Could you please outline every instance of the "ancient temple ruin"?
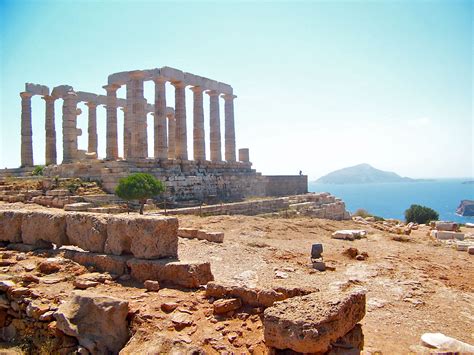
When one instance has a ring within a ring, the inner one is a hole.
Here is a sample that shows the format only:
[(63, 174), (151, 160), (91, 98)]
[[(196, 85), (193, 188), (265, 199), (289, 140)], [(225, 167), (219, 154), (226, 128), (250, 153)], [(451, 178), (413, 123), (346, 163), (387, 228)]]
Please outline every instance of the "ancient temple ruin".
[[(150, 173), (165, 181), (173, 194), (182, 199), (202, 198), (206, 196), (235, 197), (296, 194), (307, 192), (307, 176), (291, 176), (279, 177), (263, 176), (251, 168), (248, 148), (239, 148), (237, 160), (234, 114), (234, 94), (231, 85), (168, 67), (120, 72), (109, 75), (104, 95), (74, 90), (73, 86), (65, 85), (54, 87), (51, 91), (47, 86), (27, 83), (21, 95), (21, 164), (24, 170), (34, 165), (31, 99), (35, 94), (45, 99), (45, 160), (47, 167), (44, 174), (51, 176), (76, 177), (101, 180), (107, 190), (113, 190), (119, 178), (133, 172), (141, 171)], [(106, 158), (98, 160), (97, 106), (106, 106)], [(83, 134), (77, 126), (77, 118), (83, 112), (76, 106), (83, 101), (88, 108), (88, 141), (87, 150), (79, 150), (77, 137)], [(58, 166), (54, 100), (62, 100), (62, 162)], [(193, 137), (193, 159), (188, 156), (188, 129), (186, 113), (186, 86), (192, 91), (193, 101), (192, 133)], [(150, 112), (154, 117), (154, 137), (153, 158), (148, 155), (147, 116)], [(118, 108), (123, 111), (123, 156), (119, 156), (118, 137)], [(204, 93), (209, 95), (209, 142), (205, 140)], [(154, 104), (148, 103), (144, 96), (144, 81), (154, 81)], [(174, 108), (166, 105), (166, 85), (168, 81), (174, 88)], [(224, 109), (223, 145), (220, 113), (220, 106), (223, 102)], [(126, 89), (126, 98), (117, 98), (117, 92), (124, 85)], [(210, 148), (210, 156), (206, 157), (206, 143)]]

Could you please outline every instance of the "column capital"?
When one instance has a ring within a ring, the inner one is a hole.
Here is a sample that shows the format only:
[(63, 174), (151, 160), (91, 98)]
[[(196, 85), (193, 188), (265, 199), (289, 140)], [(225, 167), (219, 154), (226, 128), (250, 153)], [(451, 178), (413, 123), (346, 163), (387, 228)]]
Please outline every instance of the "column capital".
[(165, 77), (161, 76), (156, 76), (151, 79), (156, 83), (166, 83), (168, 81)]
[(47, 102), (54, 102), (57, 98), (53, 96), (49, 95), (45, 95), (41, 97), (41, 98)]
[(173, 113), (169, 113), (165, 116), (170, 120), (175, 120), (175, 115)]
[(221, 97), (225, 100), (232, 100), (236, 98), (237, 98), (237, 96), (232, 94), (222, 94)]
[(99, 105), (97, 104), (99, 103), (95, 102), (89, 101), (91, 102), (87, 102), (84, 104), (90, 108), (95, 108)]
[(204, 89), (200, 86), (193, 86), (189, 88), (189, 89), (195, 93), (199, 93), (204, 91)]
[(104, 85), (103, 87), (107, 92), (107, 93), (111, 92), (112, 93), (116, 92), (121, 86), (122, 85), (116, 84), (106, 84), (108, 85)]
[(206, 95), (207, 93), (210, 97), (219, 96), (220, 93), (218, 91), (214, 90), (208, 90), (207, 92), (206, 90)]
[(185, 88), (187, 86), (185, 82), (183, 81), (174, 81), (170, 83), (176, 88)]
[(27, 99), (32, 97), (33, 95), (32, 93), (28, 92), (21, 92), (20, 95), (22, 99)]

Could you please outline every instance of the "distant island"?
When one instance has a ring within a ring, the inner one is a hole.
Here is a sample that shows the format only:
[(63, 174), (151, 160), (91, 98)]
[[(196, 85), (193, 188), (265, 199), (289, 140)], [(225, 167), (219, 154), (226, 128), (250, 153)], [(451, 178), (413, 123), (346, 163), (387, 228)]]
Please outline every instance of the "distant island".
[(474, 184), (474, 180), (468, 180), (470, 181), (465, 181), (461, 183), (463, 184)]
[(457, 214), (461, 216), (466, 216), (473, 217), (474, 215), (474, 201), (472, 200), (462, 200), (456, 211)]
[(335, 184), (356, 184), (379, 183), (415, 182), (420, 181), (426, 181), (426, 180), (407, 178), (409, 177), (402, 177), (395, 173), (380, 170), (375, 168), (368, 164), (360, 164), (355, 166), (349, 167), (334, 171), (316, 180), (316, 183)]

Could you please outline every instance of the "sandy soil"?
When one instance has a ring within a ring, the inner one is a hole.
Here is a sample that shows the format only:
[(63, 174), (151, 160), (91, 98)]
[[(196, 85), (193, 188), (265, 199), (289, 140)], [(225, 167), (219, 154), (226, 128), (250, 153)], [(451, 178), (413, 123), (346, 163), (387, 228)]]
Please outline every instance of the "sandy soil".
[[(412, 345), (419, 344), (420, 336), (426, 332), (440, 332), (469, 343), (474, 344), (474, 257), (466, 252), (459, 252), (435, 241), (427, 235), (428, 227), (413, 231), (407, 242), (392, 240), (393, 235), (350, 221), (341, 222), (306, 218), (271, 218), (236, 216), (222, 216), (208, 217), (187, 216), (179, 218), (181, 227), (197, 227), (208, 230), (225, 232), (225, 242), (220, 244), (197, 240), (179, 239), (179, 255), (182, 260), (210, 260), (216, 281), (220, 282), (267, 288), (277, 286), (315, 287), (321, 289), (345, 290), (360, 287), (367, 289), (367, 314), (362, 322), (365, 339), (364, 352), (407, 353)], [(137, 353), (182, 346), (200, 348), (208, 352), (267, 353), (263, 340), (261, 309), (245, 308), (230, 317), (213, 316), (211, 303), (204, 296), (204, 290), (162, 289), (158, 292), (146, 292), (142, 285), (132, 281), (116, 280), (107, 282), (89, 290), (129, 300), (134, 335), (123, 353)], [(30, 287), (55, 306), (67, 298), (74, 288), (72, 282), (78, 275), (92, 271), (67, 260), (59, 272), (49, 275), (41, 275), (35, 267), (49, 254), (28, 253), (27, 259), (0, 268), (0, 275), (21, 280), (24, 275), (33, 274), (39, 278), (39, 283), (31, 283)], [(312, 243), (322, 243), (324, 247), (323, 258), (331, 270), (320, 272), (311, 268), (310, 253)], [(354, 241), (334, 240), (330, 234), (337, 229), (361, 229), (368, 229), (368, 238)], [(369, 257), (361, 262), (343, 254), (348, 247), (355, 247), (361, 252), (367, 252)], [(177, 302), (177, 309), (169, 313), (162, 311), (161, 305), (167, 302)], [(17, 252), (3, 251), (3, 258), (15, 259)], [(189, 323), (181, 329), (176, 323)], [(278, 278), (277, 271), (285, 278)]]

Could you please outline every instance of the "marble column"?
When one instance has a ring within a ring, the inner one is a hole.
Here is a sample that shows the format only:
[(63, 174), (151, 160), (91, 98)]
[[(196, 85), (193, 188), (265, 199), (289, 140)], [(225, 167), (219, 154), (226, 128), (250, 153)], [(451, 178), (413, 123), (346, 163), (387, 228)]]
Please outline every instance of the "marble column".
[(68, 92), (63, 96), (62, 119), (63, 147), (63, 163), (70, 163), (74, 161), (77, 157), (77, 151), (78, 147), (77, 140), (78, 135), (80, 135), (80, 129), (77, 128), (77, 95), (73, 92)]
[(234, 112), (234, 107), (233, 100), (238, 96), (225, 94), (225, 95), (220, 96), (224, 98), (225, 104), (224, 108), (225, 116), (225, 160), (228, 162), (236, 162), (236, 148), (235, 135)]
[(88, 107), (88, 153), (97, 153), (98, 149), (98, 145), (97, 124), (97, 103), (93, 102), (88, 102), (84, 104)]
[(154, 78), (155, 86), (155, 100), (154, 123), (154, 159), (168, 159), (167, 128), (166, 105), (166, 78), (158, 77)]
[(210, 97), (210, 157), (211, 161), (222, 161), (221, 148), (220, 118), (219, 109), (219, 92), (212, 90), (206, 92)]
[(130, 141), (130, 158), (145, 158), (148, 156), (148, 152), (146, 112), (145, 111), (146, 101), (144, 98), (144, 83), (143, 79), (144, 75), (142, 72), (138, 71), (130, 74), (130, 79), (127, 83), (127, 114), (130, 121), (130, 128), (131, 132)]
[(42, 96), (42, 99), (45, 100), (45, 165), (57, 164), (56, 136), (55, 123), (55, 109), (54, 105), (56, 98), (50, 95)]
[(118, 142), (117, 119), (117, 98), (116, 93), (120, 86), (116, 84), (111, 84), (103, 86), (107, 93), (106, 116), (106, 160), (114, 160), (118, 159)]
[(174, 115), (175, 114), (169, 114), (168, 116), (167, 114), (168, 122), (168, 159), (175, 159), (175, 155), (176, 139), (175, 141), (176, 133), (176, 121)]
[(203, 98), (203, 89), (198, 86), (190, 88), (193, 93), (193, 154), (194, 160), (199, 161), (203, 161), (206, 159), (205, 150), (205, 140), (204, 121)]
[(21, 100), (21, 166), (33, 166), (33, 156), (32, 133), (32, 121), (31, 100), (32, 94), (28, 92), (20, 92)]
[(174, 82), (172, 83), (175, 88), (175, 108), (176, 130), (176, 142), (175, 155), (176, 159), (184, 160), (188, 160), (187, 147), (187, 138), (186, 115), (185, 90), (186, 84), (183, 82)]
[(126, 159), (130, 157), (131, 155), (131, 147), (130, 143), (131, 139), (131, 130), (130, 123), (127, 106), (125, 107), (121, 107), (121, 111), (123, 112), (123, 120), (124, 124), (123, 133), (123, 158)]

